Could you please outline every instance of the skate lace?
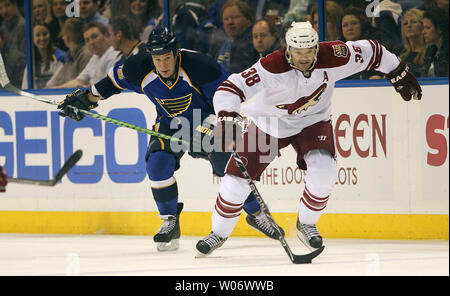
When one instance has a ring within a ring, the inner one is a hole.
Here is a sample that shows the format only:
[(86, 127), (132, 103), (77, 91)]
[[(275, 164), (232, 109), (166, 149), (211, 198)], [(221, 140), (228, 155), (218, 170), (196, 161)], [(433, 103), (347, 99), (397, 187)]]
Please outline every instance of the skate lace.
[(174, 217), (169, 217), (163, 221), (163, 223), (160, 228), (159, 232), (160, 234), (167, 233), (168, 233), (173, 230), (176, 224), (176, 218)]
[(266, 232), (272, 234), (276, 231), (275, 230), (272, 226), (272, 225), (269, 221), (265, 215), (259, 218), (255, 219), (255, 221), (258, 226), (259, 227)]
[(320, 235), (315, 224), (302, 224), (303, 230), (304, 228), (304, 232), (307, 236), (309, 240), (310, 239), (313, 237), (320, 236)]
[(213, 247), (221, 243), (222, 239), (218, 236), (213, 233), (208, 236), (208, 237), (204, 239), (204, 242), (210, 246), (211, 247)]

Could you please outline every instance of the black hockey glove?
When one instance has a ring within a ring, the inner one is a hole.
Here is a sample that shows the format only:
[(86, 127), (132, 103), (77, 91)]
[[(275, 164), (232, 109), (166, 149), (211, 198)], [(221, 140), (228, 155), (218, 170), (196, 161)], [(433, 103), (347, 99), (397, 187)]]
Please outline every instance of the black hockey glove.
[(414, 74), (411, 72), (409, 67), (404, 61), (400, 60), (400, 65), (394, 70), (386, 75), (387, 78), (394, 87), (396, 91), (400, 94), (405, 101), (410, 101), (412, 98), (419, 101), (422, 97), (422, 90)]
[(7, 181), (7, 177), (6, 173), (3, 169), (1, 165), (0, 168), (0, 192), (5, 192), (6, 190)]
[(66, 98), (62, 101), (60, 103), (57, 108), (60, 109), (59, 115), (63, 117), (69, 117), (74, 120), (78, 121), (82, 120), (85, 116), (80, 110), (84, 110), (88, 111), (97, 107), (98, 104), (89, 100), (90, 91), (86, 89), (77, 89), (76, 91), (66, 96)]
[(219, 111), (217, 119), (217, 126), (215, 130), (214, 135), (215, 147), (216, 151), (227, 152), (232, 151), (236, 149), (242, 137), (244, 122), (243, 118), (239, 114), (235, 112)]
[(209, 155), (211, 151), (212, 153), (214, 142), (214, 132), (216, 120), (216, 115), (209, 115), (203, 122), (203, 123), (194, 128), (193, 133), (192, 141), (190, 149), (188, 153), (191, 157), (196, 158), (201, 158), (209, 161)]

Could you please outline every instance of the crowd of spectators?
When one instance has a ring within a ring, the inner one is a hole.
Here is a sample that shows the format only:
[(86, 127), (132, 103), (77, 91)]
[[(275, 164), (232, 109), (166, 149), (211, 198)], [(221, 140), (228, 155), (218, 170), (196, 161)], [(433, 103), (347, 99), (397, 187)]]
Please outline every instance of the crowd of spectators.
[[(74, 17), (66, 14), (71, 1), (61, 0), (31, 0), (31, 23), (33, 83), (34, 88), (80, 87), (92, 85), (106, 75), (113, 64), (122, 58), (126, 58), (137, 45), (146, 42), (151, 31), (157, 27), (164, 26), (164, 0), (79, 0), (79, 14)], [(262, 57), (284, 46), (284, 33), (292, 21), (310, 21), (317, 31), (319, 20), (317, 0), (191, 0), (187, 1), (169, 0), (171, 17), (169, 21), (181, 48), (200, 51), (208, 54), (218, 61), (229, 74), (243, 71)], [(364, 39), (377, 40), (408, 63), (417, 77), (448, 77), (449, 44), (448, 37), (449, 0), (384, 0), (372, 1), (350, 0), (327, 0), (325, 7), (325, 41), (339, 40), (343, 42)], [(24, 0), (0, 0), (0, 48), (10, 80), (15, 86), (28, 87), (28, 74), (26, 52), (26, 23), (24, 17)], [(382, 73), (373, 71), (356, 74), (348, 79), (376, 79), (384, 77)]]

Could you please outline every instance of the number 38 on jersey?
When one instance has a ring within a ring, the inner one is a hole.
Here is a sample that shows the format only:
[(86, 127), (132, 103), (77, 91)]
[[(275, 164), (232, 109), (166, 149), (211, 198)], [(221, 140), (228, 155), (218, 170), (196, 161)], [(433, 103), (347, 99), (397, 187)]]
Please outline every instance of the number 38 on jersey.
[(246, 85), (250, 87), (261, 81), (260, 77), (257, 73), (257, 70), (253, 67), (248, 70), (241, 73), (241, 75), (245, 80)]

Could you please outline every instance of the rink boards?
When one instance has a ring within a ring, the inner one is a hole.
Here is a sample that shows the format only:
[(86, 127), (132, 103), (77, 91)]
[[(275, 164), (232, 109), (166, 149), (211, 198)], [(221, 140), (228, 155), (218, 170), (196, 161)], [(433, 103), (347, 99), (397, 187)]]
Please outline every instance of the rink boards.
[[(448, 176), (449, 105), (448, 84), (423, 87), (424, 95), (422, 102), (404, 102), (391, 87), (335, 88), (332, 119), (335, 131), (338, 165), (338, 181), (319, 224), (320, 229), (325, 237), (343, 238), (347, 237), (391, 239), (448, 239)], [(144, 157), (149, 136), (89, 118), (78, 123), (60, 118), (53, 106), (0, 92), (0, 162), (11, 177), (48, 179), (53, 177), (64, 161), (77, 149), (83, 149), (84, 155), (78, 165), (54, 188), (9, 184), (7, 194), (0, 194), (0, 232), (37, 233), (87, 233), (154, 234), (160, 225), (145, 169)], [(181, 199), (186, 203), (182, 219), (182, 231), (184, 235), (205, 235), (211, 230), (210, 214), (215, 202), (220, 180), (212, 176), (210, 166), (205, 160), (193, 159), (187, 155), (182, 159), (180, 170), (176, 174)], [(295, 151), (289, 147), (281, 151), (281, 156), (266, 169), (257, 185), (275, 218), (287, 231), (288, 235), (294, 234), (299, 199), (304, 189), (305, 174), (295, 166)], [(156, 116), (153, 106), (145, 96), (127, 92), (102, 102), (96, 112), (141, 126), (151, 128)], [(258, 236), (245, 223), (242, 217), (232, 235), (241, 236)], [(59, 101), (63, 96), (40, 91), (40, 95)]]

